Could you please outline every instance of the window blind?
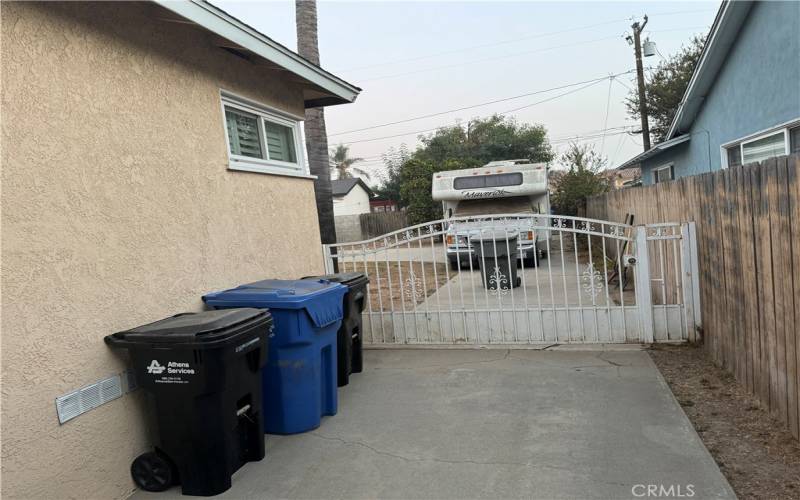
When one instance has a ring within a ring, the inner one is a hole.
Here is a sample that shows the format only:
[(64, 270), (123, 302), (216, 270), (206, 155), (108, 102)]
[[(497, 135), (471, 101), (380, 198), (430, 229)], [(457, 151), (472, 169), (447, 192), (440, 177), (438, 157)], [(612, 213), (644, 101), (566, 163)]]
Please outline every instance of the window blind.
[(785, 154), (785, 143), (784, 132), (782, 131), (770, 136), (742, 145), (742, 163), (746, 164), (754, 162), (759, 162), (765, 159)]
[(232, 155), (233, 154), (257, 158), (264, 158), (262, 148), (258, 127), (258, 117), (226, 108), (226, 117), (228, 137)]
[(296, 155), (292, 128), (264, 120), (267, 143), (267, 148), (270, 160), (283, 161), (283, 162), (296, 163)]

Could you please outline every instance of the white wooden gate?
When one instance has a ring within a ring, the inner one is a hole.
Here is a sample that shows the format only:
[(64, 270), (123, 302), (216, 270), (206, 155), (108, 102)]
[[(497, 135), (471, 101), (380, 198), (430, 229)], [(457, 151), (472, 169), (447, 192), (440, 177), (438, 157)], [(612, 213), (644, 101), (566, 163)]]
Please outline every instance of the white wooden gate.
[[(696, 243), (693, 223), (673, 223), (632, 226), (613, 222), (565, 216), (506, 214), (434, 221), (410, 227), (368, 240), (323, 246), (327, 272), (365, 272), (370, 279), (364, 310), (364, 343), (375, 345), (524, 345), (537, 344), (683, 341), (694, 339), (700, 320)], [(482, 248), (498, 248), (493, 257), (483, 257)]]

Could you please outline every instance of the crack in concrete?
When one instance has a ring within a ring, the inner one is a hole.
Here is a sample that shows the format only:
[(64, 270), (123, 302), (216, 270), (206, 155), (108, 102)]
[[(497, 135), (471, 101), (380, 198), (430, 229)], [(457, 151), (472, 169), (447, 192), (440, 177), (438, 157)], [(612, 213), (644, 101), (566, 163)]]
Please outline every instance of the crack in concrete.
[(564, 471), (574, 473), (574, 470), (568, 467), (560, 467), (552, 465), (538, 464), (527, 462), (495, 461), (461, 460), (419, 457), (410, 457), (393, 453), (379, 449), (360, 441), (352, 441), (337, 437), (323, 435), (316, 432), (312, 432), (307, 434), (321, 439), (338, 442), (347, 445), (362, 447), (380, 455), (386, 456), (402, 460), (409, 463), (431, 462), (456, 465), (460, 464), (477, 465), (486, 465), (513, 466)]
[(603, 357), (605, 353), (605, 351), (600, 351), (595, 357), (613, 366), (618, 367), (625, 367), (632, 366), (629, 364), (621, 364)]

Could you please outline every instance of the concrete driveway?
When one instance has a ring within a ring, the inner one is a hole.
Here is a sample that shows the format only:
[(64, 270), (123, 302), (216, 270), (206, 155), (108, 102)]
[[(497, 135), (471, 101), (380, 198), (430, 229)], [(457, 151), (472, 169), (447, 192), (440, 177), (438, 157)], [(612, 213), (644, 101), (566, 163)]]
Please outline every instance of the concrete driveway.
[[(647, 498), (648, 487), (662, 497), (736, 498), (646, 352), (623, 348), (619, 350), (578, 351), (574, 350), (370, 350), (365, 353), (365, 372), (352, 377), (350, 385), (339, 390), (339, 414), (325, 419), (318, 430), (294, 436), (267, 436), (267, 455), (262, 462), (246, 464), (233, 478), (233, 486), (222, 498), (571, 498)], [(134, 498), (179, 498), (178, 488), (162, 494), (137, 493)]]

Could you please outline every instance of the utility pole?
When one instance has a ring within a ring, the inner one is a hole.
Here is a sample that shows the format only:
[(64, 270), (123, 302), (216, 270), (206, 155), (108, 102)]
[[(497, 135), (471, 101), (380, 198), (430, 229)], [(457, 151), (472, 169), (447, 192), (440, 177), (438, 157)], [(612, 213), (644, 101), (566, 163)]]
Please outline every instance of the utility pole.
[(638, 83), (638, 95), (644, 151), (648, 151), (651, 147), (649, 130), (647, 105), (646, 101), (645, 86), (642, 58), (642, 51), (640, 39), (641, 34), (648, 21), (647, 15), (645, 15), (642, 25), (637, 21), (632, 24), (634, 46), (635, 50), (636, 68)]

